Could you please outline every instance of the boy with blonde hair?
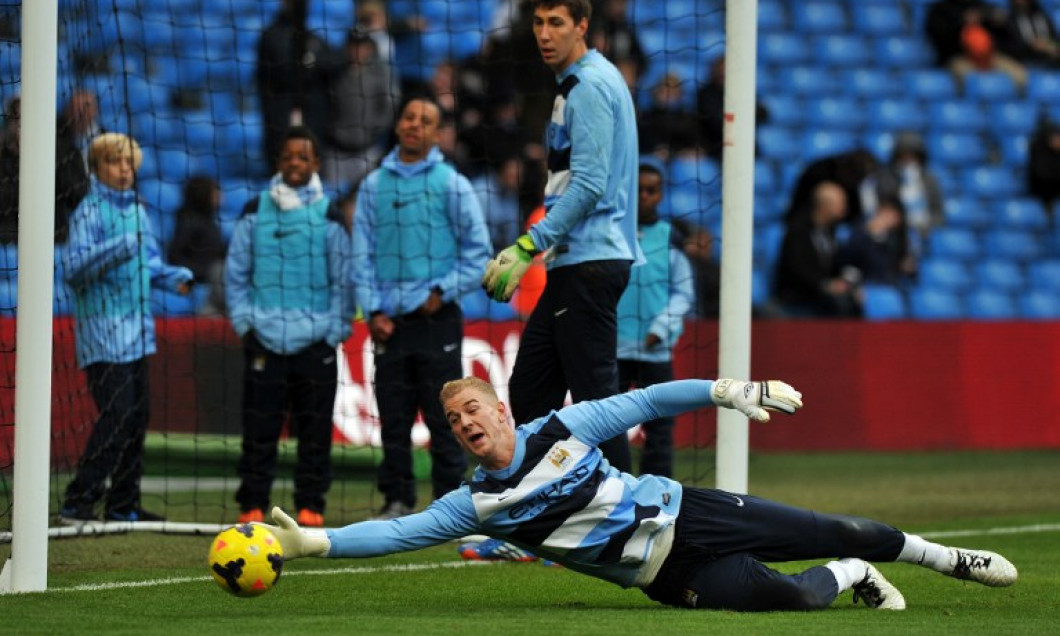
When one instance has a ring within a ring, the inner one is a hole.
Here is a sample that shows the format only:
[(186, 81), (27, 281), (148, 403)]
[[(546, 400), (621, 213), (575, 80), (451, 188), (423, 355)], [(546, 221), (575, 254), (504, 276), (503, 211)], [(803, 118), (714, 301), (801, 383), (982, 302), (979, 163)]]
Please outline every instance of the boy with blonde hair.
[(75, 523), (98, 519), (94, 506), (103, 498), (105, 521), (161, 521), (162, 517), (141, 508), (140, 483), (144, 440), (149, 421), (149, 397), (147, 357), (155, 352), (155, 327), (150, 305), (150, 289), (157, 286), (185, 294), (190, 293), (191, 270), (162, 263), (160, 246), (134, 189), (136, 173), (144, 158), (138, 142), (122, 133), (105, 133), (94, 138), (89, 147), (90, 190), (70, 217), (70, 239), (64, 257), (65, 280), (74, 294), (77, 364), (86, 371), (89, 389), (100, 413), (77, 465), (76, 475), (67, 487), (60, 516), (63, 521)]

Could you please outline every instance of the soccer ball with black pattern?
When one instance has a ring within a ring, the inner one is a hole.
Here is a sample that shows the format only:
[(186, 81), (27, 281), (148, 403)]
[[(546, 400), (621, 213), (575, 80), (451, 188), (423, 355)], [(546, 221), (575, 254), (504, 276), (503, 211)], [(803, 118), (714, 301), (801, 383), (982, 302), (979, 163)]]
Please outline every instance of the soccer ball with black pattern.
[(219, 532), (212, 543), (208, 558), (208, 566), (213, 577), (220, 587), (237, 596), (244, 597), (258, 596), (270, 590), (280, 578), (284, 561), (282, 545), (266, 527), (254, 524), (240, 524)]

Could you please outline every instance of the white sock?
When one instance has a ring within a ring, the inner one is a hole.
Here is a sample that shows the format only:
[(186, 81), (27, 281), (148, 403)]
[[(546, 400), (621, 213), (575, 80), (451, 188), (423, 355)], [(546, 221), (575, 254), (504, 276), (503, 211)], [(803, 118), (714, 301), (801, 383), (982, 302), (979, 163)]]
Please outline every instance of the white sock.
[(951, 572), (953, 568), (950, 551), (948, 547), (928, 541), (924, 538), (905, 533), (905, 544), (896, 561), (917, 564), (947, 574)]
[(831, 561), (825, 564), (825, 567), (831, 571), (836, 579), (840, 593), (852, 588), (854, 584), (861, 581), (866, 576), (867, 570), (867, 565), (865, 561), (855, 558), (845, 558), (838, 561)]

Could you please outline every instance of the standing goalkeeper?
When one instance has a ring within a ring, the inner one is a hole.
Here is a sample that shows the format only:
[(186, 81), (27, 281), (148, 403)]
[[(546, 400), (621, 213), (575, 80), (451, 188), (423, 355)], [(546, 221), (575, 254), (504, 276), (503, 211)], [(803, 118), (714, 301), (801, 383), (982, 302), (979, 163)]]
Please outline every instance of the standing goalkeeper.
[[(548, 179), (545, 191), (546, 216), (488, 263), (481, 283), (493, 299), (508, 302), (535, 254), (546, 250), (547, 284), (524, 329), (509, 385), (513, 414), (520, 423), (539, 417), (561, 406), (569, 389), (574, 402), (605, 397), (618, 393), (617, 340), (617, 304), (627, 284), (633, 262), (642, 260), (636, 239), (637, 225), (638, 148), (634, 108), (630, 92), (618, 70), (596, 50), (589, 50), (585, 39), (591, 14), (590, 0), (533, 0), (533, 31), (543, 59), (556, 75), (558, 90), (547, 131)], [(624, 433), (600, 445), (610, 464), (626, 472), (632, 468), (628, 443)]]

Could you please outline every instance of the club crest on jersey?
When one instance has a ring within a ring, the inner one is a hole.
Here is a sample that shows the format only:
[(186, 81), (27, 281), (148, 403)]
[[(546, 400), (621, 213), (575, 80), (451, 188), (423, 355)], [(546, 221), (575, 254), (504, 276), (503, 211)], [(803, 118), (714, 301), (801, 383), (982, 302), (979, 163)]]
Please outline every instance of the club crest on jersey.
[(571, 453), (564, 448), (556, 446), (551, 449), (548, 453), (547, 458), (556, 468), (562, 470), (567, 468), (572, 460)]

